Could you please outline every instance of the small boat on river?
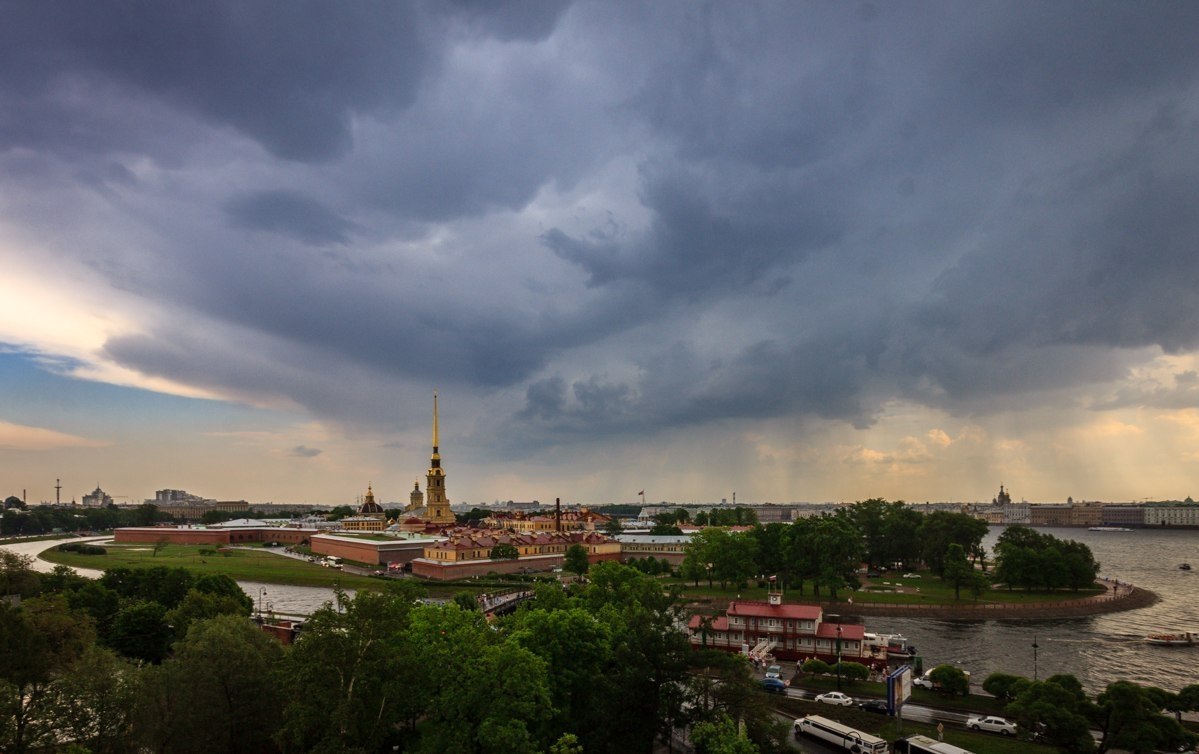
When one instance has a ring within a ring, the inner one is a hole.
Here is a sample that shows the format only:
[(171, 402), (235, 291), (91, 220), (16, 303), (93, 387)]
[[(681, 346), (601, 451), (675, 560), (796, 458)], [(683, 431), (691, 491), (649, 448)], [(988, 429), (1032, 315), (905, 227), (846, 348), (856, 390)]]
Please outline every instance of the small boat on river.
[(1165, 634), (1152, 634), (1146, 637), (1145, 641), (1150, 644), (1161, 646), (1193, 646), (1199, 644), (1199, 634), (1191, 632), (1183, 632), (1185, 633)]
[(1088, 531), (1109, 532), (1129, 532), (1134, 531), (1130, 528), (1113, 526), (1095, 526), (1088, 528)]
[(1188, 571), (1192, 569), (1192, 566), (1188, 563), (1182, 563), (1177, 567), (1181, 570), (1185, 570)]

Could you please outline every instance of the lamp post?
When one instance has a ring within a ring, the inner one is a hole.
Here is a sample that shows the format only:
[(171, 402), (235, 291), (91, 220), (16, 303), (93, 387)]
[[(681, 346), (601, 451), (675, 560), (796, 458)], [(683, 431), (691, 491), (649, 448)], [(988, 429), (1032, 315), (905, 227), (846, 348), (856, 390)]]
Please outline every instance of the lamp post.
[(841, 691), (841, 664), (842, 642), (842, 627), (839, 623), (837, 626), (836, 650), (837, 668), (837, 690)]
[(1034, 682), (1038, 680), (1038, 676), (1037, 655), (1038, 645), (1036, 640), (1036, 636), (1034, 634), (1034, 640), (1032, 644), (1034, 664)]
[(262, 616), (262, 611), (263, 599), (266, 593), (266, 588), (260, 588), (259, 600), (258, 609), (258, 615), (260, 620)]

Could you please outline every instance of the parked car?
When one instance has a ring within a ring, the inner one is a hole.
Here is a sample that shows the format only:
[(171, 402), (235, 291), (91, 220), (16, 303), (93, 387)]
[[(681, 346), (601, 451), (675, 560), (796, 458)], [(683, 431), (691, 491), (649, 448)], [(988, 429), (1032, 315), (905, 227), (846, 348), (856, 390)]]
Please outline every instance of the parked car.
[(920, 579), (921, 575), (917, 573), (910, 572), (902, 574), (902, 578), (915, 579)]
[(977, 731), (981, 730), (991, 732), (999, 733), (1002, 735), (1015, 735), (1017, 730), (1016, 725), (1008, 721), (1004, 718), (996, 716), (976, 716), (968, 719), (966, 724), (969, 729)]
[(778, 678), (768, 678), (761, 679), (760, 684), (761, 688), (769, 693), (785, 694), (788, 686), (788, 683)]
[(765, 673), (765, 678), (781, 679), (781, 666), (776, 664), (768, 667)]
[(822, 703), (844, 706), (852, 706), (854, 702), (853, 698), (841, 692), (831, 691), (816, 696), (815, 701)]
[(858, 708), (864, 711), (874, 712), (884, 714), (889, 714), (889, 709), (888, 704), (885, 700), (877, 699), (867, 699), (858, 703)]

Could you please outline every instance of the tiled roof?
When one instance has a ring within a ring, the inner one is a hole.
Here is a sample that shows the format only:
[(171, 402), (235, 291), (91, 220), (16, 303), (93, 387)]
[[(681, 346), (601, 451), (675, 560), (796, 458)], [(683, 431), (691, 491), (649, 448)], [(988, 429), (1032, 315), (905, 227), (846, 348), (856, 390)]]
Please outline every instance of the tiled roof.
[(767, 617), (806, 620), (819, 620), (822, 615), (822, 609), (818, 606), (791, 604), (773, 605), (768, 602), (760, 601), (734, 601), (729, 603), (727, 614), (731, 616), (746, 617)]
[(835, 639), (837, 636), (837, 628), (841, 627), (841, 638), (844, 640), (852, 640), (861, 641), (864, 637), (864, 626), (857, 624), (843, 624), (821, 623), (818, 628), (817, 633), (817, 637)]

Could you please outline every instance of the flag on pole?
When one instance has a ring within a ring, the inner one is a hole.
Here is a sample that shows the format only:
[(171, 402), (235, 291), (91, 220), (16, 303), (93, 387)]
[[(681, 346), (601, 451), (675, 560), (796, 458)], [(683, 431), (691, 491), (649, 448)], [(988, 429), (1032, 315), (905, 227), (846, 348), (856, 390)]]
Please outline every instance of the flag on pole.
[(638, 493), (639, 496), (645, 495), (644, 490)]

